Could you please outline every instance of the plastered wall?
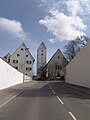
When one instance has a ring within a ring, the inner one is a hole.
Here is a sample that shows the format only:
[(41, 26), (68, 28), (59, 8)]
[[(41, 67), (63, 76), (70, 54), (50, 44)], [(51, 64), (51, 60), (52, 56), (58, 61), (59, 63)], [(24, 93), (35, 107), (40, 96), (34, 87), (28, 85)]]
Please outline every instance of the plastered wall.
[(8, 64), (0, 58), (0, 90), (5, 89), (3, 88), (8, 88), (8, 87), (21, 83), (23, 83), (23, 74), (19, 72)]
[(90, 88), (90, 42), (89, 40), (85, 47), (80, 50), (80, 51), (72, 61), (67, 65), (66, 69), (66, 73), (65, 82), (68, 83), (69, 83), (82, 86)]

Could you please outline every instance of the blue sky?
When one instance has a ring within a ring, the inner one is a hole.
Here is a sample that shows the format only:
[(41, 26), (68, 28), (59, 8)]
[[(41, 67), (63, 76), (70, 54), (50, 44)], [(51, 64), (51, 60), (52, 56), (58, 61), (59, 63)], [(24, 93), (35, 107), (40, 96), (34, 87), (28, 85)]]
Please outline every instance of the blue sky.
[(70, 40), (75, 39), (75, 37), (81, 35), (85, 35), (90, 36), (89, 30), (90, 26), (90, 0), (0, 0), (0, 55), (1, 57), (7, 54), (8, 52), (12, 54), (23, 41), (26, 45), (26, 46), (30, 48), (30, 51), (36, 60), (37, 53), (37, 49), (39, 45), (42, 41), (46, 44), (47, 48), (47, 62), (58, 48), (60, 48), (63, 52), (64, 50), (64, 45)]

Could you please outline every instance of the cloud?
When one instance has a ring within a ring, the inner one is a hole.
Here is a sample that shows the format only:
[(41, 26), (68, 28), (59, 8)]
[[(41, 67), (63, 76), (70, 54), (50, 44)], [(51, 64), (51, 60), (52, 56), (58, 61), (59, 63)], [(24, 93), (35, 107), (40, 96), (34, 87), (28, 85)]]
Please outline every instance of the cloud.
[(78, 36), (82, 35), (86, 35), (87, 24), (85, 23), (84, 18), (85, 15), (90, 13), (90, 0), (63, 0), (63, 2), (60, 0), (51, 0), (53, 1), (47, 0), (42, 0), (40, 1), (44, 4), (42, 5), (47, 9), (45, 9), (47, 14), (48, 15), (44, 17), (44, 18), (39, 21), (40, 24), (45, 26), (46, 27), (48, 32), (53, 35), (53, 39), (52, 37), (49, 41), (53, 42), (58, 41), (70, 40), (74, 39)]
[(21, 39), (27, 39), (27, 35), (24, 31), (22, 27), (22, 25), (19, 21), (6, 19), (7, 18), (0, 18), (0, 31), (3, 32), (4, 32), (14, 37)]
[(56, 41), (56, 39), (52, 38), (48, 40), (50, 41), (48, 42), (55, 43)]

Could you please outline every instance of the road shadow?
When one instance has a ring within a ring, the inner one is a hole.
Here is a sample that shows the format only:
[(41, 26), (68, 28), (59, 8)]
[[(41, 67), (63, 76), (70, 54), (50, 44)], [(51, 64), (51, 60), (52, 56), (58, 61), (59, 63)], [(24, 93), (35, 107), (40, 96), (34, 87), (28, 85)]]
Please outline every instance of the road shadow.
[(50, 88), (50, 87), (55, 91), (56, 95), (63, 97), (77, 98), (80, 99), (90, 99), (90, 95), (85, 93), (86, 90), (87, 92), (87, 88), (82, 88), (84, 92), (80, 91), (81, 90), (76, 90), (76, 87), (78, 86), (72, 86), (74, 85), (67, 84), (63, 82), (52, 82), (48, 81), (50, 82), (46, 82), (40, 81), (42, 82), (39, 82), (35, 85), (33, 87), (26, 89), (21, 95), (20, 93), (20, 97), (55, 97), (55, 96)]

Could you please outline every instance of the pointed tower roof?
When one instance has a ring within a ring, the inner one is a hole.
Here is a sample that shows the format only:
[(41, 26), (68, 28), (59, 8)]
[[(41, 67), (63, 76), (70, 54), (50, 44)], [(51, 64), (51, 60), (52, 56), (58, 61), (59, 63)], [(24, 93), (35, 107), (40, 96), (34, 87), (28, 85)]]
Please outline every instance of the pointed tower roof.
[(44, 49), (42, 48), (46, 49), (46, 47), (43, 41), (38, 48), (39, 49)]

